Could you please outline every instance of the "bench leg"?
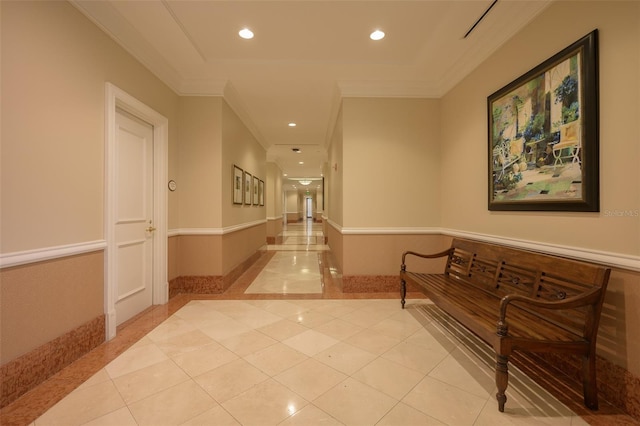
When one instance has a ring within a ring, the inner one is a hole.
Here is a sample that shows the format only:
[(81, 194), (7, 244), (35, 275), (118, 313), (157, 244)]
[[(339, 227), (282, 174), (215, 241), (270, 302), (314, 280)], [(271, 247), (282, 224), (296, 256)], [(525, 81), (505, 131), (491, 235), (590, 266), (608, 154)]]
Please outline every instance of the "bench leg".
[(592, 410), (598, 410), (598, 401), (597, 390), (596, 373), (595, 356), (583, 356), (582, 363), (583, 389), (585, 406)]
[(503, 355), (496, 355), (496, 383), (498, 391), (496, 395), (497, 400), (499, 405), (499, 411), (504, 413), (504, 406), (506, 402), (507, 398), (505, 394), (506, 389), (508, 385), (508, 357)]
[(405, 280), (401, 280), (401, 305), (403, 310), (405, 306), (406, 290), (406, 284)]

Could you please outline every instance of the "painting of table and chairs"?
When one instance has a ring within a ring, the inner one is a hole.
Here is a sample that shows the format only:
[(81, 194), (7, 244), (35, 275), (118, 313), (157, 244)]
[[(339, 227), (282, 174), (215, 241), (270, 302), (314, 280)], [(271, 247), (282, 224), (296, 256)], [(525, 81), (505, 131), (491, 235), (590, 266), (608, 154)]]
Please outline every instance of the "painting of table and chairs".
[[(590, 154), (598, 151), (584, 148), (597, 143), (593, 138), (593, 121), (597, 119), (597, 109), (591, 104), (597, 100), (597, 93), (592, 90), (597, 85), (597, 72), (584, 73), (593, 56), (584, 45), (595, 46), (594, 40), (597, 33), (594, 32), (489, 97), (488, 101), (489, 125), (490, 208), (504, 204), (517, 206), (519, 202), (531, 203), (535, 207), (542, 205), (545, 210), (544, 202), (559, 202), (569, 206), (572, 201), (583, 200), (591, 191), (586, 183), (592, 184), (593, 168), (597, 167), (597, 155)], [(586, 138), (585, 128), (591, 138)]]
[(581, 198), (582, 179), (581, 160), (581, 130), (580, 103), (578, 99), (578, 85), (577, 58), (573, 57), (556, 66), (533, 81), (522, 86), (493, 103), (493, 120), (494, 143), (492, 155), (494, 196), (496, 200), (505, 200), (547, 198)]

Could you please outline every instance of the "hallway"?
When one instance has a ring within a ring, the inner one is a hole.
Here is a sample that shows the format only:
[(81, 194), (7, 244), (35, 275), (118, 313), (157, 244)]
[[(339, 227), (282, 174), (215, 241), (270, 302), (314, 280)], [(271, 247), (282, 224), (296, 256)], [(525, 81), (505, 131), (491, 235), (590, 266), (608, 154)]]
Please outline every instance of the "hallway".
[[(120, 327), (116, 338), (104, 344), (2, 411), (1, 424), (69, 425), (441, 425), (548, 424), (572, 426), (593, 423), (607, 424), (612, 418), (605, 415), (582, 418), (571, 409), (590, 415), (578, 405), (566, 406), (515, 367), (510, 367), (511, 377), (505, 414), (498, 412), (494, 395), (493, 352), (419, 295), (414, 295), (401, 310), (397, 294), (341, 294), (339, 280), (319, 225), (310, 223), (288, 225), (276, 245), (269, 245), (260, 260), (222, 295), (178, 295), (167, 305), (154, 307)], [(607, 414), (607, 407), (602, 407), (599, 414)]]

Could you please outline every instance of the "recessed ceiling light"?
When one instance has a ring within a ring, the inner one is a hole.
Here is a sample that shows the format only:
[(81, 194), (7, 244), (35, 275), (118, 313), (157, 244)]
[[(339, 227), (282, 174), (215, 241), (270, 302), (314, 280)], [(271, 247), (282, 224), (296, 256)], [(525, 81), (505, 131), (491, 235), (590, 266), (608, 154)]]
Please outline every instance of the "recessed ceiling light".
[(297, 164), (303, 165), (304, 163), (305, 162), (301, 161)]
[(296, 124), (297, 123), (292, 122), (288, 123), (288, 126), (291, 127), (295, 127), (298, 125)]
[(375, 30), (370, 34), (370, 38), (373, 40), (377, 41), (382, 39), (385, 37), (385, 33), (383, 31), (379, 30)]
[(244, 28), (238, 32), (239, 36), (244, 39), (251, 39), (254, 37), (254, 33), (249, 29), (248, 28)]

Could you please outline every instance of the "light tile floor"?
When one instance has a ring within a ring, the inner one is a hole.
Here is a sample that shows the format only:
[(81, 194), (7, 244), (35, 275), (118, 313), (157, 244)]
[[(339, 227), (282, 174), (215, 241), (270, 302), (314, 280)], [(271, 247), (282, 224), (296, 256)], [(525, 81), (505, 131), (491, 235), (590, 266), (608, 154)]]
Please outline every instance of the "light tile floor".
[(472, 425), (527, 424), (574, 425), (586, 424), (582, 419), (513, 367), (506, 411), (499, 414), (494, 396), (492, 356), (486, 347), (451, 321), (426, 300), (409, 300), (405, 310), (400, 309), (398, 300), (192, 300), (35, 421), (35, 425), (180, 425)]
[(292, 294), (299, 293), (303, 294), (314, 293), (322, 293), (322, 272), (319, 266), (319, 254), (313, 251), (281, 251), (276, 253), (273, 257), (245, 291), (245, 293), (264, 293)]
[[(270, 245), (267, 249), (277, 251), (260, 272), (248, 275), (255, 278), (213, 298), (178, 296), (168, 304), (144, 314), (115, 338), (18, 401), (2, 417), (6, 423), (16, 424), (50, 399), (49, 409), (31, 425), (373, 425), (385, 426), (428, 425), (584, 425), (586, 421), (512, 365), (505, 412), (499, 414), (494, 395), (493, 354), (489, 348), (422, 297), (409, 299), (403, 311), (395, 295), (342, 295), (315, 276), (322, 253), (328, 249), (318, 226), (288, 225), (280, 245)], [(276, 283), (279, 272), (283, 281), (294, 280), (296, 266), (314, 278), (296, 283), (296, 293)], [(621, 416), (603, 416), (596, 424), (614, 424)], [(78, 377), (91, 377), (74, 389)]]

